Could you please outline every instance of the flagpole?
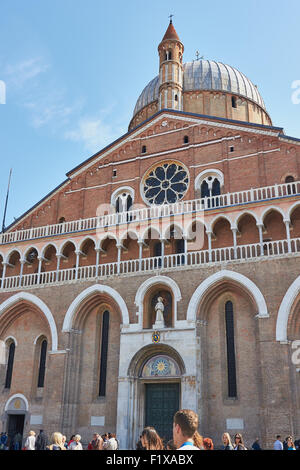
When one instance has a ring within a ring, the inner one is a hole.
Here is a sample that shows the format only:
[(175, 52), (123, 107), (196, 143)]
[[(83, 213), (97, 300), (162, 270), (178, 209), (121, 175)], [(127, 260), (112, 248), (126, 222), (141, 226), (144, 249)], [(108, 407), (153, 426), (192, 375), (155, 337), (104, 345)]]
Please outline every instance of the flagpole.
[(12, 170), (12, 168), (10, 169), (9, 178), (7, 192), (5, 206), (3, 218), (2, 229), (2, 233), (4, 232), (5, 228), (5, 222), (6, 214), (7, 210), (8, 200), (10, 185)]

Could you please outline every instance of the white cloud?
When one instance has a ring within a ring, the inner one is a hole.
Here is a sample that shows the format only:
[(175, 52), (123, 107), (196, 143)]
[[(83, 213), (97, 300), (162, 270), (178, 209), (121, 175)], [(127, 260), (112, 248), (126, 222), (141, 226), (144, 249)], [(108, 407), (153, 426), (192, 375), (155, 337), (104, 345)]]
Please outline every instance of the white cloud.
[(12, 84), (18, 88), (22, 88), (28, 80), (32, 80), (49, 69), (50, 66), (44, 62), (41, 58), (30, 58), (32, 59), (24, 60), (13, 65), (10, 64), (6, 66), (5, 70), (5, 74), (7, 78), (8, 83)]
[(121, 135), (126, 132), (121, 126), (116, 126), (105, 123), (103, 121), (101, 118), (90, 118), (86, 117), (79, 120), (79, 121), (75, 129), (65, 132), (65, 138), (72, 141), (77, 142), (83, 143), (86, 149), (91, 152), (94, 153), (112, 142)]

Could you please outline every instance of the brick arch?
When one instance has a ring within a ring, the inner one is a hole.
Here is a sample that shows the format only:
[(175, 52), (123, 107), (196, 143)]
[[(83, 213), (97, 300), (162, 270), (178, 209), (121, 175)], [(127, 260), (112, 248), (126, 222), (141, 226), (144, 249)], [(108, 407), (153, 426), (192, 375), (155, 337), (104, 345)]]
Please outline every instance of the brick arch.
[(89, 297), (92, 297), (96, 294), (102, 294), (112, 299), (119, 309), (123, 325), (124, 326), (129, 326), (129, 315), (127, 307), (125, 302), (119, 293), (114, 289), (108, 286), (97, 284), (86, 289), (79, 294), (73, 301), (69, 307), (66, 313), (63, 324), (62, 331), (65, 332), (70, 332), (73, 326), (74, 319), (78, 311), (82, 305), (86, 302)]
[(56, 351), (58, 346), (58, 338), (56, 324), (53, 315), (48, 307), (41, 299), (34, 295), (26, 292), (21, 292), (10, 297), (0, 305), (0, 319), (4, 316), (6, 312), (10, 312), (13, 310), (17, 313), (21, 313), (24, 309), (24, 307), (28, 308), (28, 305), (34, 308), (34, 310), (38, 312), (43, 314), (46, 319), (50, 329), (52, 349), (52, 351)]
[(237, 272), (226, 270), (222, 270), (210, 276), (200, 284), (193, 294), (189, 303), (187, 311), (187, 321), (191, 322), (195, 322), (198, 309), (202, 301), (210, 289), (214, 287), (224, 280), (233, 282), (239, 285), (247, 292), (253, 300), (257, 308), (258, 312), (257, 316), (261, 318), (268, 318), (269, 316), (266, 303), (263, 295), (255, 283), (245, 276)]

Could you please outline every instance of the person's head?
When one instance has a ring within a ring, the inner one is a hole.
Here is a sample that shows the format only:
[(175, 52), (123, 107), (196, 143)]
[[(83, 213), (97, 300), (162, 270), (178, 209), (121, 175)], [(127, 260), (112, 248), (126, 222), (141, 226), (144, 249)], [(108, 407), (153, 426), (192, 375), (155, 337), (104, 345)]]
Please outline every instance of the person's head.
[(173, 425), (173, 440), (178, 449), (185, 440), (192, 440), (193, 436), (198, 428), (198, 416), (193, 410), (183, 409), (176, 412), (174, 416)]
[(142, 432), (141, 436), (141, 440), (143, 447), (147, 450), (163, 450), (163, 444), (162, 440), (156, 431), (153, 427), (146, 427)]
[(194, 445), (200, 449), (204, 448), (203, 447), (203, 437), (197, 432), (199, 431), (196, 431), (193, 436), (193, 439)]
[(51, 440), (52, 444), (62, 447), (63, 445), (62, 434), (59, 432), (54, 432), (51, 437)]
[(93, 435), (93, 439), (95, 440), (100, 438), (100, 435), (98, 433), (94, 433)]
[(41, 428), (39, 432), (42, 433), (45, 431), (42, 429)]
[(74, 439), (75, 435), (72, 435), (70, 439), (72, 442)]
[(222, 437), (223, 443), (225, 445), (232, 445), (231, 443), (231, 439), (229, 433), (225, 432)]
[(203, 445), (205, 450), (213, 450), (213, 448), (214, 448), (212, 439), (208, 438), (204, 438), (203, 441)]
[(169, 450), (175, 450), (177, 449), (173, 441), (174, 440), (170, 440), (167, 442), (166, 449)]
[(278, 440), (282, 439), (281, 438), (281, 435), (277, 435), (276, 438)]
[(286, 439), (286, 444), (287, 442), (288, 447), (294, 447), (294, 444), (292, 436), (288, 436)]
[(236, 433), (234, 437), (235, 446), (236, 445), (240, 444), (244, 445), (243, 439), (241, 434), (240, 433)]
[(63, 445), (66, 441), (66, 436), (64, 435), (63, 434), (62, 439)]
[(81, 439), (81, 436), (78, 434), (77, 433), (74, 437), (74, 441), (78, 443)]
[(36, 433), (32, 430), (29, 431), (29, 436), (35, 436)]

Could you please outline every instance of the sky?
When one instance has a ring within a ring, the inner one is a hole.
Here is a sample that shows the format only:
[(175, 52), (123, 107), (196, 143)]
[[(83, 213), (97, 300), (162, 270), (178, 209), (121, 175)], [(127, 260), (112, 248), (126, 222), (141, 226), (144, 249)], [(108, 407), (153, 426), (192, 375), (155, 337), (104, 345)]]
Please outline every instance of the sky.
[[(169, 23), (169, 15), (173, 14), (173, 24), (184, 46), (184, 63), (195, 59), (197, 49), (205, 59), (216, 60), (233, 66), (243, 72), (258, 87), (274, 125), (284, 127), (286, 135), (300, 138), (300, 51), (299, 32), (300, 0), (248, 0), (244, 2), (233, 0), (206, 2), (199, 0), (126, 0), (42, 0), (0, 0), (0, 220), (1, 228), (10, 167), (12, 175), (6, 220), (6, 227), (65, 180), (67, 172), (126, 132), (138, 97), (148, 82), (158, 74), (158, 57), (157, 48)], [(5, 103), (1, 94), (5, 85)]]

